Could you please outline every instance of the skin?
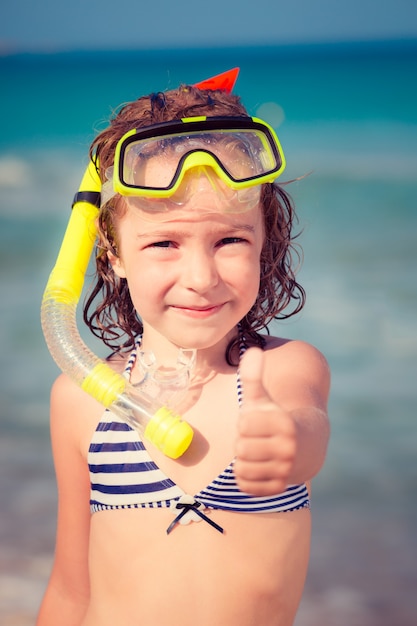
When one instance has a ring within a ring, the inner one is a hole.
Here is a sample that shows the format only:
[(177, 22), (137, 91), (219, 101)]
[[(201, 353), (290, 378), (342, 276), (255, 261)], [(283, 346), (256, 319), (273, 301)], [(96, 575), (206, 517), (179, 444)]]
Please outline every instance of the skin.
[[(329, 373), (325, 359), (315, 348), (303, 342), (268, 337), (266, 350), (248, 349), (240, 365), (244, 391), (244, 407), (239, 413), (236, 397), (236, 369), (225, 362), (225, 348), (236, 332), (236, 325), (255, 300), (259, 283), (259, 258), (264, 238), (261, 209), (257, 206), (241, 214), (209, 213), (211, 186), (197, 202), (163, 220), (150, 221), (140, 211), (128, 209), (118, 225), (119, 256), (109, 255), (115, 272), (128, 280), (132, 299), (144, 323), (143, 349), (153, 351), (159, 363), (172, 364), (180, 347), (197, 349), (197, 365), (181, 413), (196, 431), (192, 445), (182, 458), (172, 461), (146, 442), (154, 462), (187, 493), (198, 493), (236, 457), (235, 473), (240, 489), (256, 495), (270, 495), (284, 491), (287, 485), (308, 481), (318, 472), (324, 462), (329, 430), (327, 416)], [(261, 514), (205, 511), (225, 532), (220, 534), (204, 521), (176, 527), (169, 536), (165, 530), (174, 518), (169, 508), (101, 511), (90, 517), (87, 457), (89, 443), (104, 409), (62, 374), (53, 387), (51, 399), (51, 431), (59, 494), (57, 538), (53, 570), (36, 626), (108, 626), (116, 624), (146, 626), (180, 626), (224, 624), (231, 626), (291, 626), (300, 600), (308, 563), (310, 536), (310, 510)], [(112, 360), (112, 367), (122, 372), (126, 361), (119, 357)], [(132, 383), (139, 377), (134, 367)]]

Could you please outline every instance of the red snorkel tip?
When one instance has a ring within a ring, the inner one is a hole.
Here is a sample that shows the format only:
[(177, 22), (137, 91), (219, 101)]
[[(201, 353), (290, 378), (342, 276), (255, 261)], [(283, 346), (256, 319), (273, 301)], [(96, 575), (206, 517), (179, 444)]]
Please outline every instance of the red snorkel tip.
[(234, 68), (210, 78), (202, 81), (193, 85), (199, 89), (216, 90), (225, 90), (228, 94), (232, 92), (238, 76), (240, 68)]

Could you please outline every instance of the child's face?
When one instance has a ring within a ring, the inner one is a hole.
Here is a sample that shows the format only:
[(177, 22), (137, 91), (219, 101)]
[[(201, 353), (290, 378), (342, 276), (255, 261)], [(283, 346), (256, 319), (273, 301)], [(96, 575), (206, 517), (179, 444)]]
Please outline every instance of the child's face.
[(145, 212), (129, 206), (117, 225), (119, 257), (108, 254), (117, 276), (127, 279), (133, 303), (144, 324), (144, 333), (149, 326), (178, 347), (202, 349), (213, 346), (222, 341), (251, 308), (258, 294), (260, 275), (260, 256), (264, 240), (262, 208), (258, 205), (241, 213), (227, 213), (228, 207), (224, 206), (224, 211), (210, 210), (211, 203), (218, 208), (218, 197), (208, 181), (203, 181), (198, 194), (189, 200), (186, 206), (172, 210), (161, 219), (150, 220)]

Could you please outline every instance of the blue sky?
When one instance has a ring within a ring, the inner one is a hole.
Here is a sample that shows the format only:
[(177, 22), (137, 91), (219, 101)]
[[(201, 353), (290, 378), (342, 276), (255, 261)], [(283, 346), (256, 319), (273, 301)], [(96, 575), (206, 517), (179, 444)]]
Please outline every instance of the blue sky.
[(0, 11), (0, 51), (52, 51), (82, 49), (159, 49), (177, 47), (218, 47), (232, 45), (271, 45), (298, 43), (408, 38), (417, 38), (417, 0), (411, 0), (289, 0), (257, 0), (250, 4), (243, 0), (217, 0), (196, 4), (188, 0), (66, 0), (13, 0), (2, 4)]

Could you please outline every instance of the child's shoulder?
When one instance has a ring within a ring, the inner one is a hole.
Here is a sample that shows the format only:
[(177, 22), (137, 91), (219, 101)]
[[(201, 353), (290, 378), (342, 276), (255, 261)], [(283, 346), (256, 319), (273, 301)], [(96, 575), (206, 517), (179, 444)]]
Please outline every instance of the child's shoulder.
[(264, 342), (264, 350), (267, 352), (275, 352), (278, 350), (285, 352), (302, 351), (313, 354), (321, 354), (319, 350), (313, 345), (301, 339), (292, 339), (270, 335), (261, 335)]
[[(67, 432), (67, 436), (73, 436), (78, 439), (88, 441), (91, 437), (99, 421), (105, 410), (105, 407), (89, 394), (78, 384), (66, 374), (62, 373), (57, 377), (52, 386), (51, 393), (51, 427), (53, 431), (61, 433)], [(127, 357), (119, 354), (107, 359), (107, 363), (116, 371), (120, 373), (124, 370)]]
[(284, 367), (287, 371), (293, 369), (300, 371), (315, 371), (319, 374), (328, 377), (329, 367), (325, 357), (320, 350), (313, 345), (305, 341), (297, 339), (290, 339), (273, 336), (264, 336), (265, 343), (264, 346), (266, 367), (272, 372), (276, 369), (280, 370)]

